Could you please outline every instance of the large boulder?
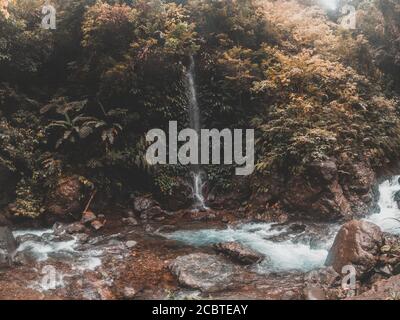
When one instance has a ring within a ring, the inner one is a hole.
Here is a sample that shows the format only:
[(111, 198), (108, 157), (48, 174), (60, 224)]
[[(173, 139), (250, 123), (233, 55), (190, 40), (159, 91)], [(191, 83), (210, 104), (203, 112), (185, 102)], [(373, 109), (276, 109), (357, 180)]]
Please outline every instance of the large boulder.
[(167, 213), (160, 206), (158, 202), (153, 199), (149, 196), (136, 196), (133, 203), (134, 211), (139, 215), (142, 220), (151, 220), (155, 219), (155, 220), (163, 218)]
[(10, 266), (12, 262), (12, 257), (15, 252), (17, 248), (17, 243), (12, 233), (8, 227), (0, 227), (0, 268), (4, 268)]
[(288, 209), (302, 212), (303, 215), (311, 216), (316, 219), (325, 221), (334, 220), (349, 216), (351, 212), (350, 204), (345, 196), (341, 185), (338, 180), (338, 170), (334, 161), (328, 160), (324, 161), (314, 162), (309, 165), (304, 176), (296, 176), (290, 179), (283, 194), (283, 202)]
[(356, 163), (344, 153), (336, 159), (330, 159), (312, 162), (305, 166), (301, 174), (280, 174), (276, 172), (260, 179), (255, 177), (251, 182), (255, 187), (262, 186), (262, 188), (255, 188), (249, 202), (246, 207), (253, 211), (256, 209), (265, 215), (270, 214), (271, 210), (278, 206), (288, 213), (300, 218), (304, 217), (322, 221), (329, 221), (348, 220), (352, 218), (363, 216), (376, 209), (376, 204), (378, 197), (376, 185), (376, 177), (370, 165), (363, 162)]
[(383, 243), (383, 235), (380, 228), (376, 225), (370, 222), (361, 220), (353, 220), (344, 224), (339, 231), (330, 250), (325, 263), (326, 266), (332, 266), (336, 272), (341, 273), (344, 266), (351, 265), (355, 267), (358, 276), (363, 276), (375, 267), (379, 260), (380, 249)]
[(48, 217), (52, 222), (57, 221), (67, 221), (73, 219), (79, 219), (84, 208), (85, 196), (85, 192), (84, 187), (78, 176), (73, 176), (65, 177), (59, 180), (55, 189), (50, 191), (47, 198), (46, 212)]
[(203, 253), (194, 253), (188, 255), (177, 257), (170, 265), (170, 269), (176, 276), (180, 284), (187, 287), (200, 290), (204, 292), (214, 292), (223, 290), (229, 287), (232, 282), (235, 271), (235, 267), (216, 256)]
[(223, 243), (219, 243), (214, 245), (215, 250), (225, 255), (232, 260), (241, 264), (248, 265), (253, 264), (259, 262), (263, 260), (263, 256), (257, 252), (236, 242), (227, 242)]

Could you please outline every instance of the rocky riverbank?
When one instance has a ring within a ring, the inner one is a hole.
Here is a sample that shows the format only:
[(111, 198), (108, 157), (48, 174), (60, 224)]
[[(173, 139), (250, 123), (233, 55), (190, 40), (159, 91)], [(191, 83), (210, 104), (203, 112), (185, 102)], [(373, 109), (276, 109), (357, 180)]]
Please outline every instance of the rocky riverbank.
[[(172, 211), (149, 195), (136, 195), (124, 206), (105, 209), (90, 209), (95, 193), (86, 195), (84, 186), (78, 175), (62, 179), (47, 201), (49, 208), (40, 220), (8, 218), (0, 229), (0, 299), (181, 299), (185, 298), (250, 299), (398, 299), (398, 276), (400, 272), (400, 240), (394, 219), (400, 216), (397, 197), (400, 187), (397, 175), (384, 182), (377, 189), (369, 179), (363, 181), (368, 184), (367, 193), (376, 188), (376, 213), (367, 215), (367, 220), (312, 221), (301, 215), (295, 215), (275, 207), (265, 207), (263, 214), (248, 205), (240, 209), (220, 210), (210, 202), (213, 209), (198, 211), (187, 209)], [(337, 179), (337, 172), (333, 165), (325, 164), (320, 174)], [(349, 277), (350, 285), (344, 280), (349, 271), (348, 266), (354, 267), (354, 282)]]
[[(393, 299), (397, 297), (400, 268), (400, 237), (381, 231), (379, 227), (370, 222), (353, 220), (344, 224), (334, 238), (338, 226), (331, 224), (309, 224), (302, 222), (271, 223), (257, 222), (249, 218), (245, 219), (225, 211), (210, 211), (202, 212), (180, 211), (172, 214), (165, 211), (151, 218), (149, 214), (138, 214), (137, 209), (143, 209), (144, 201), (140, 201), (133, 209), (105, 213), (106, 224), (98, 230), (91, 227), (91, 222), (56, 223), (52, 229), (38, 230), (15, 230), (12, 234), (9, 228), (3, 226), (0, 231), (1, 260), (0, 285), (0, 299), (170, 299), (196, 298), (235, 299), (343, 299), (348, 298)], [(278, 250), (289, 250), (291, 245), (296, 250), (307, 247), (308, 251), (297, 256), (293, 267), (284, 268), (278, 263), (282, 256), (277, 256), (271, 251), (251, 248), (251, 242), (242, 241), (245, 237), (231, 236), (244, 234), (256, 244), (261, 234), (266, 244), (272, 243)], [(342, 287), (344, 265), (354, 265), (357, 271), (355, 288), (351, 292)], [(183, 239), (173, 240), (187, 230), (193, 236), (200, 232), (213, 238), (196, 244)], [(313, 264), (306, 260), (315, 258), (314, 254), (321, 255)], [(308, 263), (298, 263), (302, 259)], [(333, 236), (327, 230), (334, 231)]]

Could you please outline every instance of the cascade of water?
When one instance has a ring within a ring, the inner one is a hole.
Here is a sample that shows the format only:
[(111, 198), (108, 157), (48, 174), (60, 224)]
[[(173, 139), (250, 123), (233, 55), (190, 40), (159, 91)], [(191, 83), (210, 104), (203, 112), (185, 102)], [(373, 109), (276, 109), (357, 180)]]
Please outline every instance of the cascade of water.
[(368, 220), (380, 226), (382, 230), (387, 232), (400, 234), (400, 210), (395, 200), (395, 193), (400, 191), (400, 181), (399, 183), (400, 176), (393, 176), (393, 177), (385, 181), (379, 185), (379, 191), (380, 195), (378, 203), (379, 209), (380, 207), (380, 212), (372, 215), (368, 218)]
[[(186, 74), (187, 84), (187, 94), (189, 103), (188, 108), (190, 127), (196, 131), (200, 135), (201, 126), (200, 113), (197, 97), (195, 82), (195, 64), (194, 59), (191, 55), (190, 60), (190, 65), (188, 70)], [(195, 201), (194, 208), (197, 210), (207, 210), (202, 190), (204, 185), (202, 172), (198, 165), (192, 168), (193, 183), (192, 188)]]

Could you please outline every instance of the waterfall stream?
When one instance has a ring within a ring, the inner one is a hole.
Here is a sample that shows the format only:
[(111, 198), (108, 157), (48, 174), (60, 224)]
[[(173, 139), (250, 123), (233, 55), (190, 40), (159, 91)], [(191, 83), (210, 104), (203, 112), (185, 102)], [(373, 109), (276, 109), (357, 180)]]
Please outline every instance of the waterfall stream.
[[(216, 243), (233, 241), (241, 243), (257, 251), (266, 257), (266, 260), (257, 266), (257, 271), (262, 273), (297, 270), (306, 271), (323, 266), (329, 250), (341, 225), (339, 224), (331, 224), (322, 228), (322, 224), (316, 224), (307, 226), (306, 230), (299, 234), (294, 233), (290, 234), (290, 225), (276, 229), (272, 223), (251, 223), (240, 225), (234, 228), (229, 227), (226, 229), (206, 229), (194, 231), (189, 231), (183, 230), (165, 235), (166, 237), (197, 246), (205, 246)], [(400, 234), (400, 210), (395, 200), (395, 194), (400, 191), (400, 176), (394, 176), (379, 185), (380, 197), (378, 203), (380, 209), (379, 213), (373, 214), (365, 219), (376, 224), (384, 231), (392, 233)], [(289, 230), (289, 235), (282, 240), (278, 240), (274, 237), (287, 233)]]
[[(196, 131), (200, 136), (201, 124), (201, 119), (199, 107), (197, 97), (195, 82), (195, 61), (192, 55), (190, 58), (190, 65), (188, 69), (186, 74), (187, 84), (187, 94), (189, 105), (188, 104), (189, 121), (190, 127)], [(204, 173), (202, 172), (200, 167), (198, 165), (192, 167), (191, 175), (193, 180), (192, 183), (193, 196), (195, 200), (194, 207), (195, 210), (201, 210), (199, 211), (207, 210), (203, 193), (203, 188), (204, 184), (203, 177)]]
[(400, 210), (395, 200), (395, 194), (400, 191), (400, 175), (394, 176), (380, 184), (379, 188), (379, 192), (380, 196), (379, 198), (378, 205), (381, 211), (368, 217), (368, 221), (370, 221), (378, 225), (383, 231), (398, 234), (400, 234)]
[[(215, 243), (235, 241), (251, 248), (265, 257), (261, 263), (252, 266), (252, 270), (261, 274), (298, 271), (306, 272), (323, 266), (330, 248), (341, 225), (325, 223), (299, 222), (283, 224), (252, 222), (232, 226), (222, 229), (179, 230), (175, 232), (161, 234), (166, 238), (177, 240), (195, 246), (209, 246)], [(57, 288), (61, 288), (76, 276), (83, 277), (84, 272), (98, 270), (104, 266), (103, 261), (112, 256), (112, 260), (123, 261), (131, 254), (126, 243), (120, 240), (121, 233), (106, 236), (100, 235), (89, 240), (82, 239), (77, 235), (59, 234), (55, 228), (44, 230), (17, 230), (12, 232), (20, 244), (15, 256), (22, 255), (38, 262), (37, 268), (41, 271), (36, 279), (30, 280), (29, 288), (44, 292), (55, 288), (47, 286), (43, 273), (46, 267), (59, 263), (70, 268), (59, 272), (64, 281), (55, 283)], [(378, 203), (381, 212), (369, 216), (365, 219), (380, 226), (383, 231), (400, 234), (400, 210), (396, 201), (396, 193), (400, 191), (400, 176), (395, 176), (379, 185), (380, 197)], [(82, 289), (90, 293), (91, 288), (89, 284)], [(201, 195), (201, 190), (194, 187), (194, 191)], [(198, 203), (204, 205), (200, 198)]]

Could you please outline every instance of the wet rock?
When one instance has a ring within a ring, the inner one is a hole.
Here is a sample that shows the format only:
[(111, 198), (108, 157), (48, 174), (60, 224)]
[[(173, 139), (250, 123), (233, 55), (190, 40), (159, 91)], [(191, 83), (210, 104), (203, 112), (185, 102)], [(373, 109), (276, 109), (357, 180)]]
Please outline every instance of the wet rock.
[(97, 217), (93, 212), (88, 210), (89, 211), (86, 211), (82, 214), (81, 223), (84, 224), (90, 223), (97, 219)]
[(100, 222), (99, 220), (95, 220), (91, 222), (91, 225), (96, 231), (99, 230), (104, 227), (104, 222)]
[(104, 235), (93, 238), (88, 241), (88, 244), (93, 245), (101, 245), (106, 243), (113, 239), (116, 240), (120, 241), (124, 240), (125, 236), (121, 233), (116, 233), (118, 234), (113, 234), (108, 236)]
[(147, 196), (137, 196), (134, 200), (134, 210), (140, 214), (140, 219), (145, 220), (155, 220), (166, 215), (166, 213), (155, 200)]
[(125, 243), (126, 247), (130, 249), (136, 246), (137, 244), (137, 242), (132, 240), (131, 240), (129, 241), (128, 241)]
[(294, 242), (299, 242), (306, 243), (310, 241), (310, 236), (309, 232), (305, 233), (307, 226), (303, 224), (297, 223), (293, 223), (289, 225), (283, 224), (277, 224), (272, 226), (273, 230), (279, 231), (279, 234), (264, 237), (265, 241), (266, 240), (277, 242), (281, 242), (290, 240)]
[(88, 242), (89, 238), (89, 235), (84, 233), (79, 233), (75, 235), (76, 238), (78, 242), (83, 243), (84, 243)]
[(389, 265), (383, 265), (385, 266), (381, 266), (374, 269), (374, 271), (381, 274), (385, 276), (391, 276), (392, 274), (392, 267)]
[(288, 186), (284, 194), (284, 204), (290, 209), (301, 211), (306, 215), (315, 217), (321, 220), (334, 220), (349, 214), (351, 211), (350, 205), (344, 195), (341, 186), (338, 182), (338, 176), (336, 164), (332, 161), (328, 160), (311, 163), (307, 169), (307, 177), (295, 176), (288, 182)]
[(35, 255), (31, 250), (27, 249), (20, 251), (16, 252), (16, 253), (13, 258), (13, 263), (18, 266), (25, 265), (31, 265), (36, 262), (37, 257)]
[(162, 234), (162, 233), (166, 233), (173, 232), (177, 230), (177, 226), (171, 225), (164, 225), (162, 226), (155, 231), (155, 233)]
[(153, 227), (149, 224), (147, 224), (144, 229), (146, 233), (153, 233), (155, 231)]
[(300, 211), (304, 214), (302, 215), (311, 216), (316, 219), (326, 221), (333, 221), (351, 214), (351, 209), (350, 204), (344, 195), (341, 185), (336, 180), (327, 184), (315, 178), (315, 180), (311, 183), (304, 183), (304, 177), (296, 177), (291, 180), (285, 193), (284, 204), (291, 210), (296, 210)]
[(144, 211), (140, 214), (140, 218), (143, 220), (154, 220), (164, 215), (165, 215), (165, 211), (163, 210), (158, 206), (154, 206), (154, 207), (148, 209)]
[(12, 261), (12, 256), (16, 250), (18, 245), (12, 233), (8, 227), (0, 227), (0, 268), (8, 267), (11, 265)]
[(35, 240), (35, 242), (40, 242), (45, 243), (56, 242), (69, 241), (74, 239), (74, 237), (70, 234), (65, 233), (61, 234), (45, 233), (46, 234), (42, 234), (39, 238), (39, 240)]
[[(336, 161), (330, 160), (313, 162), (307, 166), (303, 174), (294, 176), (284, 177), (275, 176), (262, 183), (268, 190), (268, 193), (263, 193), (264, 209), (268, 202), (279, 203), (284, 210), (297, 216), (311, 218), (315, 220), (326, 221), (336, 221), (343, 218), (347, 219), (364, 215), (372, 210), (378, 197), (376, 190), (376, 181), (374, 172), (368, 163), (355, 163), (348, 158), (345, 154), (341, 154), (340, 157), (341, 168), (337, 168)], [(255, 202), (252, 199), (251, 206)]]
[(59, 251), (50, 252), (47, 254), (50, 259), (53, 259), (57, 261), (61, 261), (68, 262), (73, 261), (76, 259), (76, 255), (73, 252), (61, 250)]
[(26, 235), (17, 236), (16, 239), (17, 243), (20, 244), (21, 244), (28, 241), (39, 242), (41, 241), (41, 237), (33, 234), (24, 234)]
[(129, 217), (127, 218), (122, 218), (122, 221), (128, 225), (131, 226), (135, 226), (139, 224), (137, 220), (133, 217)]
[(194, 253), (187, 255), (178, 257), (169, 266), (172, 273), (176, 275), (180, 284), (187, 287), (200, 290), (203, 292), (211, 292), (223, 290), (229, 287), (235, 272), (234, 266), (225, 262), (217, 256), (201, 253)]
[(213, 246), (216, 251), (221, 253), (225, 255), (234, 261), (242, 264), (247, 265), (257, 263), (263, 260), (263, 256), (257, 252), (236, 242), (227, 242), (223, 243), (218, 243)]
[(392, 272), (394, 276), (395, 275), (399, 275), (400, 273), (400, 263), (397, 263), (393, 268)]
[(355, 163), (349, 159), (342, 169), (339, 181), (341, 185), (346, 198), (351, 205), (352, 215), (354, 217), (359, 217), (369, 213), (373, 210), (377, 210), (375, 204), (379, 197), (379, 193), (377, 189), (376, 181), (376, 177), (374, 172), (369, 164), (364, 162)]
[(336, 237), (333, 245), (329, 252), (328, 256), (325, 263), (326, 266), (333, 266), (336, 272), (341, 272), (343, 266), (352, 265), (355, 267), (358, 276), (362, 276), (373, 269), (377, 265), (380, 249), (383, 243), (383, 235), (379, 227), (371, 222), (359, 220), (353, 220), (343, 225)]
[(54, 224), (53, 228), (54, 234), (58, 236), (62, 235), (66, 233), (68, 234), (83, 233), (88, 232), (88, 230), (82, 223), (78, 222), (74, 222), (74, 223), (67, 224), (63, 224), (59, 223)]
[(400, 190), (398, 191), (394, 194), (394, 200), (397, 204), (398, 208), (400, 208)]
[(295, 233), (300, 233), (305, 231), (306, 229), (306, 225), (298, 223), (292, 223), (294, 224), (290, 224), (288, 228), (290, 232)]
[(69, 176), (71, 177), (66, 177), (59, 180), (55, 190), (51, 190), (47, 198), (46, 203), (46, 209), (47, 218), (51, 221), (67, 221), (79, 217), (83, 209), (85, 197), (84, 188), (78, 176)]

